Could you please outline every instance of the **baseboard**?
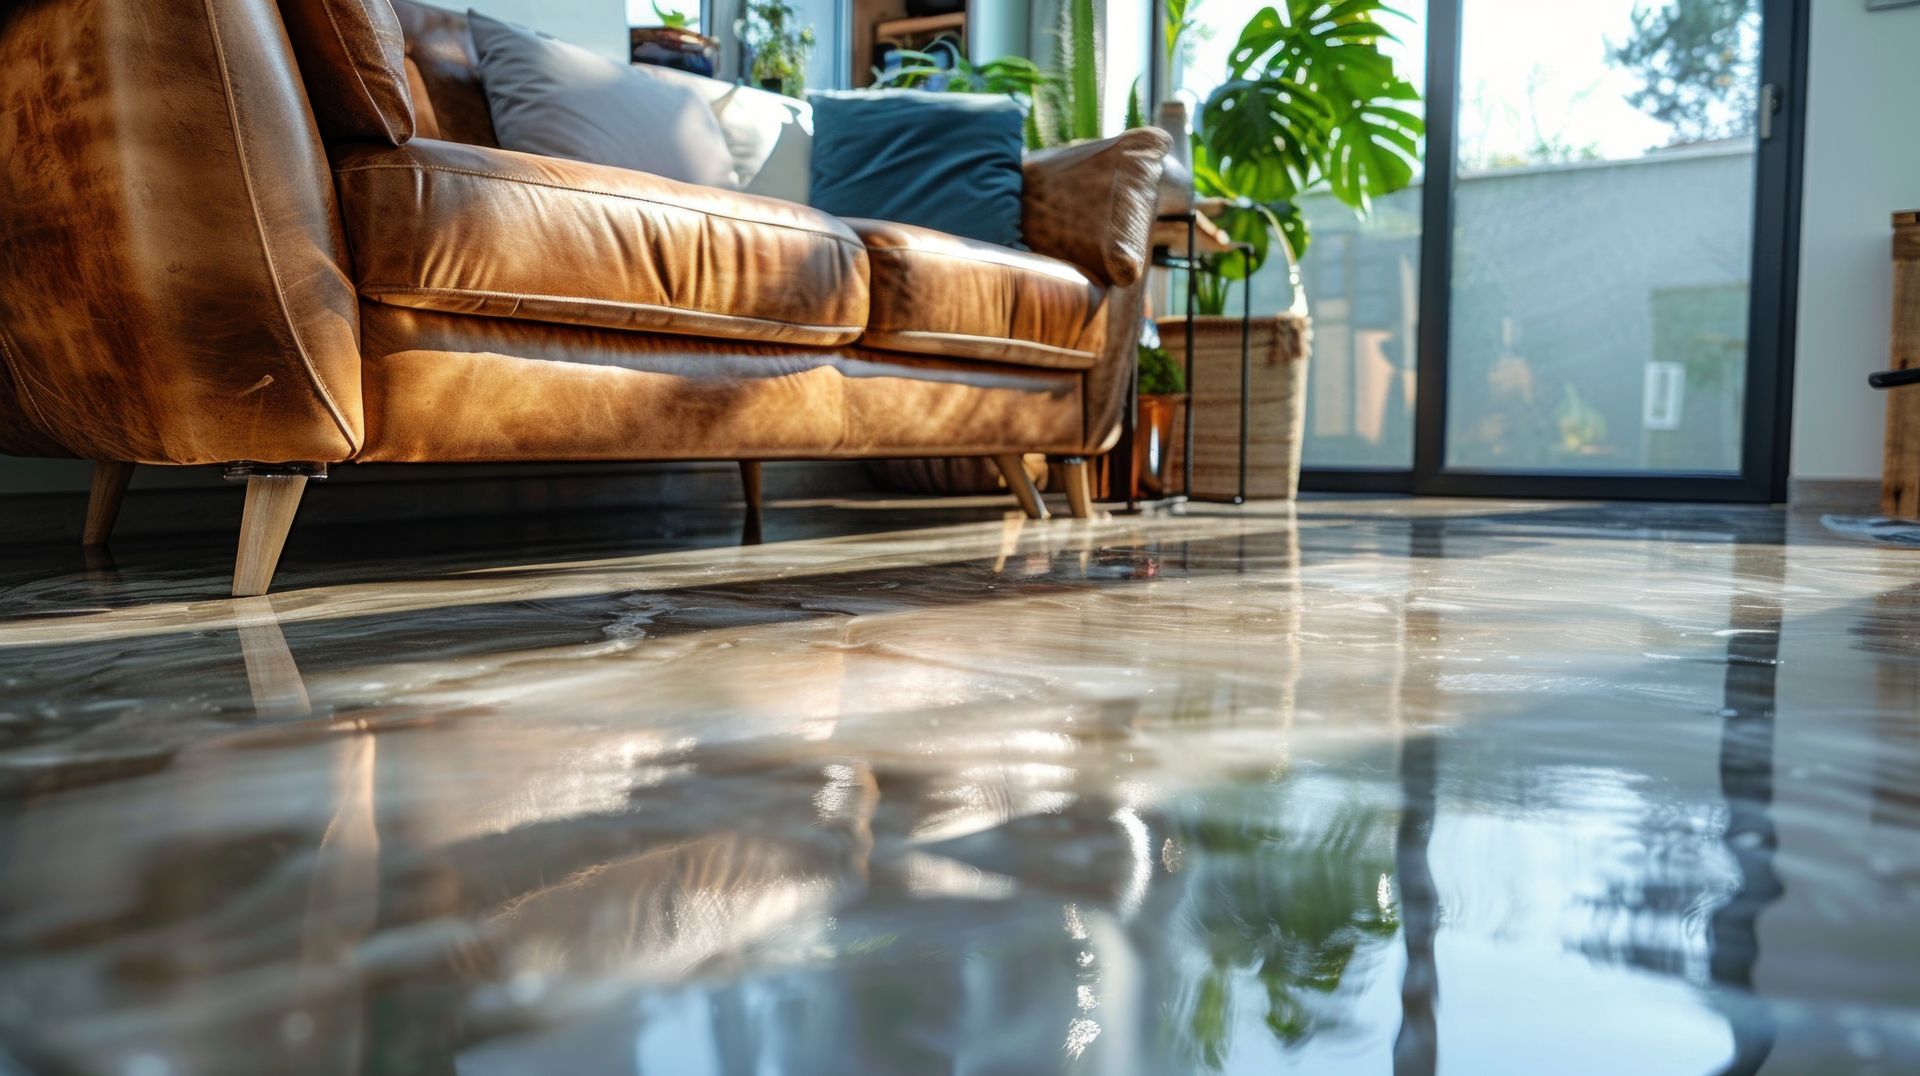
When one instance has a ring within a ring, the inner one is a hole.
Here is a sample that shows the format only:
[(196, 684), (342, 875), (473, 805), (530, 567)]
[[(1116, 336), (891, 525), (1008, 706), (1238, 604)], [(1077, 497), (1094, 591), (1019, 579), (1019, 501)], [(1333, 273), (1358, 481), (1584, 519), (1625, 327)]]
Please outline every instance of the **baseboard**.
[(1792, 508), (1800, 510), (1859, 515), (1878, 515), (1881, 495), (1881, 485), (1878, 479), (1792, 479), (1789, 485), (1789, 503)]
[[(310, 487), (302, 515), (335, 524), (391, 524), (490, 516), (740, 503), (742, 496), (737, 465), (730, 463), (674, 463), (666, 464), (474, 465), (337, 465), (325, 483)], [(242, 490), (221, 478), (218, 468), (142, 468), (135, 476), (115, 528), (117, 538), (233, 533), (239, 525)], [(0, 545), (77, 542), (87, 498), (85, 492), (61, 491), (0, 496)], [(782, 462), (766, 464), (763, 481), (768, 500), (833, 497), (872, 489), (863, 464), (846, 462)]]

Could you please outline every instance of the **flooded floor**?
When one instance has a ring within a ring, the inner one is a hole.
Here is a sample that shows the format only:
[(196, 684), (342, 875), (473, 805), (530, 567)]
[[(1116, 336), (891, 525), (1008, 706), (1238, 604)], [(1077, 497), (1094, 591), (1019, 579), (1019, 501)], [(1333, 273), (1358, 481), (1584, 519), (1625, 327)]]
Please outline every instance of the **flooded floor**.
[(1847, 538), (1777, 509), (1322, 500), (1099, 522), (1022, 523), (993, 508), (859, 503), (772, 507), (767, 545), (738, 547), (738, 516), (714, 511), (457, 524), (374, 535), (301, 530), (269, 599), (222, 600), (228, 544), (124, 544), (111, 566), (63, 549), (8, 550), (0, 574), (0, 1071), (103, 1073), (813, 1074), (1540, 1073), (1902, 1073), (1920, 1070), (1920, 552)]

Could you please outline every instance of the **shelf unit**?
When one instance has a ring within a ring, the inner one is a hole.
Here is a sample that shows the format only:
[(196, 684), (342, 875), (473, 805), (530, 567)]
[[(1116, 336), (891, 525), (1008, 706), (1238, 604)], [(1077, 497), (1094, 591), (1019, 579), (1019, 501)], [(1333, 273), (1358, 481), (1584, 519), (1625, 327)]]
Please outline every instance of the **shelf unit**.
[(967, 13), (963, 10), (947, 14), (918, 17), (909, 17), (883, 21), (876, 24), (873, 29), (875, 39), (879, 41), (906, 39), (926, 35), (936, 35), (945, 31), (964, 31)]
[(967, 47), (970, 11), (966, 9), (946, 14), (916, 17), (907, 15), (905, 0), (853, 0), (850, 65), (851, 85), (857, 89), (872, 85), (876, 46), (889, 44), (910, 48), (921, 49), (941, 38), (957, 39), (962, 50)]

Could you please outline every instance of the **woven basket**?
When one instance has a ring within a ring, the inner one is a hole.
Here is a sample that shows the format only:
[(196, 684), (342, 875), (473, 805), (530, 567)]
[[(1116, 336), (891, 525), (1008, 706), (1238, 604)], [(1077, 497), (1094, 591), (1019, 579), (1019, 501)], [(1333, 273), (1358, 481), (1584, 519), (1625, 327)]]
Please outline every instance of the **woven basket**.
[[(1291, 499), (1297, 494), (1304, 426), (1310, 334), (1310, 321), (1294, 314), (1253, 319), (1250, 327), (1249, 350), (1251, 363), (1246, 466), (1246, 494), (1251, 499)], [(1241, 321), (1237, 317), (1199, 316), (1194, 319), (1194, 357), (1191, 393), (1194, 433), (1194, 497), (1206, 499), (1229, 499), (1238, 491), (1241, 378)], [(1169, 317), (1157, 319), (1162, 344), (1177, 363), (1185, 360), (1185, 318)], [(1182, 435), (1174, 431), (1172, 471), (1177, 485), (1182, 466)]]

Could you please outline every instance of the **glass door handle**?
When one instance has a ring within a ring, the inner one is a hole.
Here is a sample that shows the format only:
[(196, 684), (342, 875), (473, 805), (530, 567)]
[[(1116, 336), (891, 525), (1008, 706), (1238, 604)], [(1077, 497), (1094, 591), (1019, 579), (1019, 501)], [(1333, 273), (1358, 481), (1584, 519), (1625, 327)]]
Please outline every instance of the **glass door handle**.
[(1779, 85), (1772, 83), (1766, 83), (1760, 88), (1758, 107), (1758, 136), (1761, 141), (1771, 140), (1774, 133), (1774, 118), (1781, 110), (1785, 93)]

